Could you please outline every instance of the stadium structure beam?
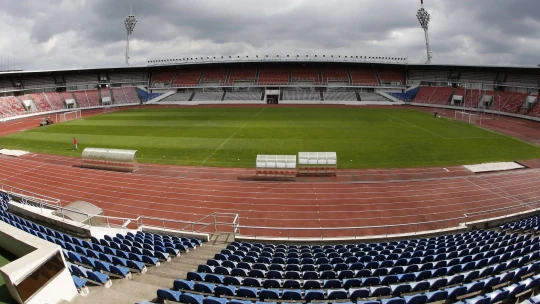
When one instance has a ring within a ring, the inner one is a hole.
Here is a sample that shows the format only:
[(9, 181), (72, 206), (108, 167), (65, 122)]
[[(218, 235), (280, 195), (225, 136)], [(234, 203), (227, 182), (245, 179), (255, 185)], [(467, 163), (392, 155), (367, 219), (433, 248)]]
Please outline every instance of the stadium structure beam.
[(134, 29), (137, 22), (137, 19), (135, 15), (133, 15), (132, 10), (132, 6), (130, 3), (130, 14), (124, 19), (124, 23), (127, 35), (126, 40), (126, 46), (125, 61), (127, 66), (130, 66), (129, 58), (130, 44), (130, 37), (133, 32)]
[(424, 8), (423, 0), (421, 0), (421, 7), (417, 12), (417, 18), (425, 34), (425, 38), (427, 55), (427, 59), (426, 64), (430, 64), (431, 62), (432, 56), (429, 39), (428, 31), (430, 19), (430, 15)]

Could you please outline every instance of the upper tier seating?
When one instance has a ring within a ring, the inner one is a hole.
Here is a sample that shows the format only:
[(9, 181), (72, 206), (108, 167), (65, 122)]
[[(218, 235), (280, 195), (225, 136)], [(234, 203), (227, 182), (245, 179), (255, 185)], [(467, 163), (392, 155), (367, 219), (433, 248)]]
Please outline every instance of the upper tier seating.
[(235, 101), (236, 100), (258, 101), (262, 99), (262, 92), (260, 91), (256, 91), (252, 92), (227, 92), (225, 98), (225, 100)]
[(343, 68), (334, 68), (330, 69), (326, 68), (328, 69), (323, 69), (322, 72), (323, 84), (340, 83), (346, 83), (346, 84), (350, 83), (348, 74), (347, 69)]
[(230, 84), (234, 84), (236, 82), (245, 82), (254, 84), (256, 79), (257, 69), (255, 68), (251, 68), (243, 67), (241, 68), (234, 68), (231, 70), (229, 82)]
[(358, 101), (357, 97), (355, 92), (345, 91), (327, 91), (324, 95), (324, 100), (327, 101)]
[(275, 68), (261, 68), (259, 72), (259, 84), (288, 84), (289, 82), (289, 70), (287, 69)]
[(307, 90), (284, 90), (283, 93), (283, 99), (281, 100), (288, 101), (320, 101), (320, 92)]
[(350, 69), (350, 73), (352, 81), (353, 84), (357, 85), (374, 86), (378, 86), (379, 84), (377, 78), (375, 69)]
[(121, 82), (126, 83), (141, 82), (145, 82), (147, 79), (147, 73), (143, 72), (127, 72), (121, 73), (119, 72), (109, 73), (109, 79), (111, 83), (117, 83)]
[(20, 100), (22, 100), (29, 99), (33, 101), (39, 111), (43, 112), (46, 111), (51, 111), (52, 109), (51, 105), (50, 105), (45, 96), (43, 93), (23, 95), (19, 96)]
[(227, 69), (216, 69), (218, 68), (214, 69), (205, 70), (201, 78), (201, 84), (209, 83), (210, 84), (223, 85), (226, 83), (227, 77), (229, 70)]
[(55, 81), (53, 77), (51, 76), (43, 76), (39, 77), (34, 77), (22, 78), (21, 80), (23, 85), (25, 89), (34, 88), (48, 88), (55, 87)]
[(538, 86), (540, 85), (540, 74), (513, 74), (509, 73), (506, 78), (505, 84), (527, 85)]
[(176, 71), (164, 71), (160, 72), (154, 72), (152, 75), (152, 87), (168, 86), (171, 85), (177, 73)]
[(174, 82), (174, 86), (194, 86), (198, 84), (202, 71), (200, 70), (195, 70), (183, 69), (179, 71), (177, 76)]
[(494, 83), (497, 75), (496, 73), (478, 72), (462, 72), (459, 79), (460, 81), (469, 83), (473, 82), (474, 83)]
[(319, 84), (319, 70), (315, 68), (292, 68), (291, 71), (292, 78), (292, 82), (297, 83), (304, 83), (315, 84), (315, 85)]
[(99, 79), (97, 74), (75, 74), (71, 75), (65, 75), (64, 78), (66, 85), (83, 84), (97, 84)]
[(409, 76), (408, 79), (411, 80), (415, 81), (422, 80), (443, 81), (447, 81), (449, 76), (450, 71), (438, 70), (413, 70), (409, 72)]
[(382, 83), (397, 83), (402, 86), (405, 82), (404, 73), (403, 71), (381, 70), (380, 68), (378, 71), (379, 78), (380, 78)]
[(65, 108), (65, 105), (61, 95), (59, 93), (53, 92), (52, 92), (45, 93), (45, 94), (53, 110), (61, 110)]
[(10, 79), (0, 79), (0, 91), (10, 91), (14, 89), (13, 84)]
[(16, 97), (12, 96), (7, 96), (9, 97), (0, 97), (0, 111), (4, 116), (5, 117), (9, 117), (27, 114), (29, 114), (21, 103)]

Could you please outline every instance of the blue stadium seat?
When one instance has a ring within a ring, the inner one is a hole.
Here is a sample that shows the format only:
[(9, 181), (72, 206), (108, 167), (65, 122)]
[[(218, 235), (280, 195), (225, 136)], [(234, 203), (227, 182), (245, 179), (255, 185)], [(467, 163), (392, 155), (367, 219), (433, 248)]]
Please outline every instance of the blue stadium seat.
[(323, 290), (306, 290), (305, 293), (305, 299), (308, 303), (312, 301), (319, 300), (324, 300), (325, 297), (324, 292)]
[(289, 301), (300, 301), (302, 298), (302, 291), (299, 289), (285, 289), (287, 290), (283, 290), (282, 296), (282, 300)]
[(195, 282), (187, 280), (177, 279), (179, 280), (175, 280), (173, 284), (173, 288), (176, 290), (193, 291), (194, 289)]
[(214, 291), (216, 296), (220, 297), (222, 296), (231, 297), (235, 295), (236, 293), (236, 288), (235, 286), (217, 285)]
[(198, 282), (194, 284), (193, 290), (202, 293), (213, 294), (215, 289), (215, 284), (209, 283)]
[(404, 301), (405, 299), (406, 304), (422, 304), (427, 303), (428, 298), (426, 295), (422, 294), (415, 294), (417, 295), (408, 296), (404, 296)]
[(400, 298), (391, 298), (389, 299), (381, 299), (381, 304), (404, 304), (407, 302), (404, 299)]
[(280, 298), (280, 290), (278, 289), (263, 289), (260, 291), (259, 298), (262, 300), (260, 301), (269, 300), (279, 300)]
[(444, 290), (438, 290), (436, 291), (430, 292), (426, 292), (425, 294), (427, 298), (427, 303), (441, 301), (448, 299), (448, 291)]
[(489, 298), (490, 298), (491, 303), (494, 303), (499, 302), (509, 297), (509, 291), (495, 290), (493, 292), (487, 293), (484, 295)]
[(256, 288), (240, 287), (242, 288), (237, 289), (236, 294), (238, 297), (251, 298), (257, 298), (258, 296), (258, 289)]
[(158, 289), (157, 292), (157, 296), (158, 298), (167, 300), (171, 301), (180, 302), (180, 297), (182, 294), (181, 292), (167, 289)]
[(333, 289), (328, 291), (328, 300), (344, 300), (349, 298), (347, 291), (344, 289)]
[(180, 297), (179, 301), (186, 304), (202, 304), (204, 297), (205, 296), (195, 294), (187, 293), (182, 293), (180, 296)]
[(227, 299), (223, 298), (221, 298), (209, 296), (204, 298), (202, 303), (205, 304), (227, 304)]

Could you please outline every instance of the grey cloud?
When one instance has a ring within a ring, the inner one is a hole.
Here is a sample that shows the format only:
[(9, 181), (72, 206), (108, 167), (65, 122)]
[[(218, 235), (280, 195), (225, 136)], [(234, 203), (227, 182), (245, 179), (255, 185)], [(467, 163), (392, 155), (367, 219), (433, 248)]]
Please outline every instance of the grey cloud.
[[(419, 4), (419, 0), (333, 0), (319, 1), (297, 0), (183, 0), (158, 1), (137, 0), (1, 0), (0, 25), (4, 25), (0, 46), (16, 56), (20, 68), (31, 69), (117, 66), (123, 65), (125, 33), (123, 22), (131, 3), (139, 21), (132, 38), (132, 61), (143, 65), (148, 59), (230, 55), (297, 54), (328, 54), (409, 57), (412, 62), (423, 62), (425, 57), (423, 34), (415, 17)], [(426, 8), (431, 14), (430, 35), (436, 63), (473, 64), (540, 64), (540, 18), (537, 0), (450, 0), (426, 0)]]

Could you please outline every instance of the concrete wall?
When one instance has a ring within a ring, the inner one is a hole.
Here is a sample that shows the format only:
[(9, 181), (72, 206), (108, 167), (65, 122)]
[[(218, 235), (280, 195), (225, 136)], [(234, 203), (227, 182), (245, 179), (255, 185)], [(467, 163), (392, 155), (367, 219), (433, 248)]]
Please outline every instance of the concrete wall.
[[(61, 250), (60, 246), (41, 239), (3, 222), (0, 222), (0, 246), (20, 258), (0, 268), (0, 272), (12, 297), (19, 303), (23, 303), (14, 285), (19, 283), (52, 256)], [(28, 304), (59, 303), (63, 301), (71, 301), (77, 296), (77, 292), (68, 269), (64, 269), (33, 295), (26, 303)]]
[(193, 238), (197, 238), (203, 241), (204, 242), (208, 242), (210, 238), (210, 234), (200, 233), (195, 233), (169, 229), (142, 225), (142, 231), (145, 232), (152, 233), (163, 234), (180, 237)]
[(89, 239), (91, 236), (90, 226), (84, 224), (54, 216), (51, 210), (20, 204), (13, 201), (9, 203), (9, 211), (14, 214), (21, 216), (36, 223), (44, 225), (77, 237), (82, 238)]

